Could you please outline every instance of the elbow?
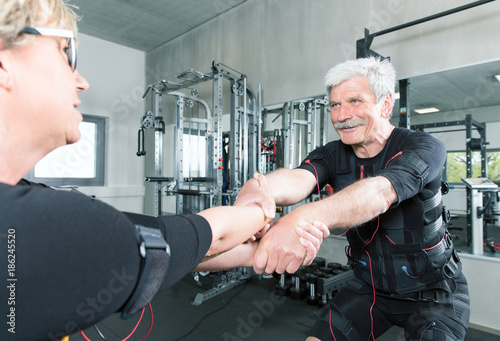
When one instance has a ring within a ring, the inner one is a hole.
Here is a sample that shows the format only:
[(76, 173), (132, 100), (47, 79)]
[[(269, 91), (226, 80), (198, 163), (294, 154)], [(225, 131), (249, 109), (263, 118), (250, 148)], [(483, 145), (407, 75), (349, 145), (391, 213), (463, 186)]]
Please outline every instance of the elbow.
[(382, 181), (378, 183), (378, 187), (376, 191), (380, 197), (377, 201), (381, 203), (380, 207), (378, 207), (378, 214), (382, 214), (389, 210), (392, 204), (396, 203), (398, 199), (397, 194), (392, 184), (388, 179), (384, 177), (379, 177)]
[(205, 258), (209, 258), (214, 257), (218, 255), (224, 251), (223, 246), (223, 244), (220, 239), (215, 241), (214, 241), (207, 252), (205, 256)]
[(384, 213), (390, 209), (391, 205), (397, 202), (397, 195), (395, 191), (391, 185), (391, 189), (389, 192), (382, 195), (383, 197), (381, 201), (384, 202), (384, 206), (381, 208), (381, 212), (378, 214), (382, 214)]

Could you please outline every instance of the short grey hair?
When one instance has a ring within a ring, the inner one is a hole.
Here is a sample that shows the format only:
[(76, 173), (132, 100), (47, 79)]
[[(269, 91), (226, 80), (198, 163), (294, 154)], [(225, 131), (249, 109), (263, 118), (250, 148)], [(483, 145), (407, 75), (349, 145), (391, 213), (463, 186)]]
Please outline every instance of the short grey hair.
[(346, 81), (350, 80), (358, 76), (362, 76), (368, 79), (370, 88), (375, 95), (377, 103), (380, 103), (384, 98), (390, 94), (394, 95), (396, 79), (396, 72), (389, 60), (371, 57), (352, 60), (350, 60), (337, 65), (329, 70), (325, 76), (325, 82), (328, 98), (330, 98), (331, 90), (335, 87)]

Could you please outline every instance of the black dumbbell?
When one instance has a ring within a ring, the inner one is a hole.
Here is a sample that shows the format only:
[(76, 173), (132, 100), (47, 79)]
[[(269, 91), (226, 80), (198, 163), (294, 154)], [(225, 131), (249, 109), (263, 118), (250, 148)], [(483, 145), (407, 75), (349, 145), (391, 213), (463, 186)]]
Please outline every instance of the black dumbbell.
[(341, 265), (340, 263), (332, 262), (330, 264), (329, 262), (327, 266), (333, 270), (336, 270), (341, 269)]
[(317, 276), (318, 277), (324, 277), (325, 273), (319, 270), (316, 270), (313, 274)]
[(335, 276), (331, 273), (325, 273), (321, 276), (324, 278), (326, 278), (326, 279)]
[(313, 261), (313, 263), (315, 263), (320, 267), (326, 266), (326, 259), (322, 257), (316, 257)]
[(324, 267), (320, 267), (319, 270), (320, 271), (326, 274), (327, 273), (332, 273), (332, 268), (331, 268), (327, 266), (322, 266)]
[(291, 298), (295, 300), (300, 300), (304, 299), (306, 295), (306, 291), (304, 287), (303, 289), (300, 284), (300, 278), (302, 274), (302, 272), (299, 268), (299, 270), (291, 276), (294, 282), (294, 286), (290, 289), (290, 298)]
[(312, 263), (306, 267), (306, 272), (310, 273), (314, 273), (318, 268), (318, 264), (313, 262), (314, 263)]
[(309, 295), (306, 299), (308, 305), (316, 305), (318, 304), (319, 296), (316, 292), (317, 281), (318, 277), (317, 276), (313, 274), (309, 274), (307, 280), (307, 281), (309, 285)]
[(280, 275), (279, 283), (275, 285), (275, 287), (273, 291), (276, 295), (281, 296), (287, 296), (290, 292), (290, 285), (286, 284), (286, 277), (285, 273), (284, 273)]
[(342, 265), (341, 270), (343, 271), (347, 271), (351, 270), (351, 266), (347, 265)]

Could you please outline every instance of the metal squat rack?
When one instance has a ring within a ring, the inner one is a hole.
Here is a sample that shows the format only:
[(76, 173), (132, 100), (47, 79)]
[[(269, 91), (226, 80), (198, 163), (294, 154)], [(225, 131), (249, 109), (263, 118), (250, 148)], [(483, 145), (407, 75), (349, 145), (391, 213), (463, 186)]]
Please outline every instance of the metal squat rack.
[[(318, 96), (294, 100), (276, 105), (270, 106), (263, 109), (263, 123), (261, 163), (264, 167), (264, 174), (281, 167), (292, 168), (299, 166), (301, 161), (311, 152), (319, 146), (325, 145), (327, 141), (327, 136), (326, 129), (330, 115), (329, 101), (322, 95)], [(281, 127), (270, 131), (268, 127), (277, 120), (281, 117)], [(284, 213), (288, 213), (291, 208), (283, 207)], [(272, 115), (276, 115), (270, 123), (266, 118), (272, 118)]]
[[(195, 213), (207, 208), (232, 204), (241, 187), (256, 170), (261, 171), (260, 160), (261, 112), (260, 89), (257, 97), (248, 85), (246, 76), (214, 60), (209, 74), (190, 69), (175, 76), (179, 81), (175, 82), (164, 80), (149, 85), (143, 97), (151, 90), (153, 98), (152, 111), (147, 111), (142, 120), (138, 138), (138, 156), (146, 155), (144, 144), (144, 129), (154, 129), (154, 175), (146, 177), (146, 181), (155, 185), (152, 193), (145, 193), (154, 196), (154, 216), (164, 214), (162, 207), (162, 195), (175, 196), (175, 214), (184, 214)], [(162, 111), (164, 106), (163, 95), (175, 97), (175, 112), (173, 177), (164, 177), (163, 166), (164, 161), (163, 138), (166, 130)], [(213, 288), (207, 292), (198, 294), (193, 304), (197, 305), (239, 284), (253, 276), (253, 270), (244, 268), (237, 268), (222, 272), (212, 272)], [(212, 105), (199, 97), (199, 92), (194, 86), (209, 81), (213, 81)], [(187, 117), (186, 110), (195, 106), (202, 109), (202, 117)], [(223, 132), (223, 116), (228, 110), (231, 128), (227, 134)], [(224, 87), (224, 80), (229, 81), (229, 87)], [(194, 278), (200, 284), (198, 272)], [(199, 173), (194, 174), (190, 168)], [(191, 157), (186, 159), (188, 152)], [(229, 101), (225, 100), (229, 95)]]

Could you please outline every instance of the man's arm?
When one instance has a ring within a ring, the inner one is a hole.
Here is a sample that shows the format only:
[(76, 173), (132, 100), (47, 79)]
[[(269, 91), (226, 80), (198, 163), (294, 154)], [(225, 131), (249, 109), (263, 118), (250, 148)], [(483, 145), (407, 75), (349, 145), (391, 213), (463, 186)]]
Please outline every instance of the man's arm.
[[(289, 205), (297, 203), (309, 196), (316, 186), (316, 179), (314, 175), (308, 171), (303, 169), (285, 169), (283, 168), (267, 174), (263, 181), (261, 175), (247, 181), (240, 191), (235, 202), (235, 206), (260, 205), (268, 218), (274, 218), (276, 210), (276, 203), (282, 205)], [(294, 228), (302, 221), (294, 221), (295, 225), (290, 225), (286, 233), (281, 234), (283, 241), (275, 240), (276, 247), (267, 242), (263, 245), (259, 244), (259, 253), (255, 253), (254, 264), (254, 270), (259, 273), (262, 273), (267, 264), (278, 264), (278, 258), (281, 258), (281, 268), (286, 269), (289, 273), (293, 273), (302, 265), (309, 264), (316, 255), (319, 249), (311, 253), (299, 244), (301, 236), (299, 236)], [(278, 247), (281, 242), (292, 247), (292, 249)], [(275, 268), (271, 270), (272, 265), (267, 268), (270, 274)], [(261, 181), (265, 183), (265, 187), (260, 185)], [(320, 219), (312, 219), (307, 222), (316, 221)], [(325, 232), (324, 238), (328, 237), (328, 232)], [(271, 240), (271, 238), (267, 238), (262, 240)], [(270, 257), (269, 261), (266, 257)]]
[(355, 227), (370, 220), (387, 211), (391, 205), (397, 201), (397, 195), (390, 181), (386, 178), (382, 176), (371, 177), (356, 182), (333, 195), (323, 200), (301, 206), (292, 212), (295, 215), (304, 219), (311, 217), (320, 220), (326, 224), (330, 230), (341, 228)]
[(286, 206), (295, 204), (307, 198), (314, 191), (316, 184), (316, 178), (312, 173), (306, 170), (297, 168), (298, 169), (290, 169), (282, 168), (266, 175), (267, 183), (268, 181), (270, 191), (278, 205)]
[(235, 206), (245, 206), (255, 204), (262, 206), (267, 217), (272, 218), (275, 216), (276, 204), (281, 205), (290, 205), (298, 203), (310, 195), (314, 189), (316, 184), (316, 180), (313, 174), (306, 170), (302, 169), (288, 169), (282, 168), (265, 175), (269, 191), (267, 191), (260, 185), (258, 180), (254, 178), (247, 181), (240, 191), (235, 202)]
[(279, 220), (273, 227), (262, 239), (256, 252), (254, 262), (254, 268), (257, 273), (270, 273), (274, 271), (281, 273), (294, 269), (302, 260), (302, 254), (297, 251), (299, 246), (297, 239), (293, 234), (293, 228), (301, 221), (321, 220), (331, 229), (353, 227), (363, 223), (385, 212), (397, 199), (397, 195), (390, 181), (384, 177), (379, 176), (358, 181), (326, 199), (303, 205), (299, 207)]
[[(228, 269), (238, 267), (253, 267), (254, 255), (258, 245), (258, 242), (246, 242), (239, 245), (230, 250), (215, 257), (205, 257), (204, 260), (192, 271), (214, 271)], [(309, 255), (311, 257), (306, 260), (307, 263), (311, 263), (317, 253), (324, 238), (328, 236), (329, 232), (326, 226), (318, 221), (313, 224), (301, 223), (296, 229), (297, 234), (301, 236), (300, 243), (306, 248), (308, 257)]]
[(230, 206), (222, 206), (211, 208), (197, 213), (208, 221), (212, 231), (212, 243), (205, 257), (212, 257), (243, 243), (262, 229), (268, 223), (270, 219), (265, 216), (261, 207), (256, 205), (251, 206), (240, 207)]
[(216, 271), (229, 269), (237, 267), (253, 267), (253, 259), (255, 251), (258, 245), (258, 242), (247, 242), (234, 247), (234, 248), (215, 257), (206, 257), (192, 272), (209, 271)]

